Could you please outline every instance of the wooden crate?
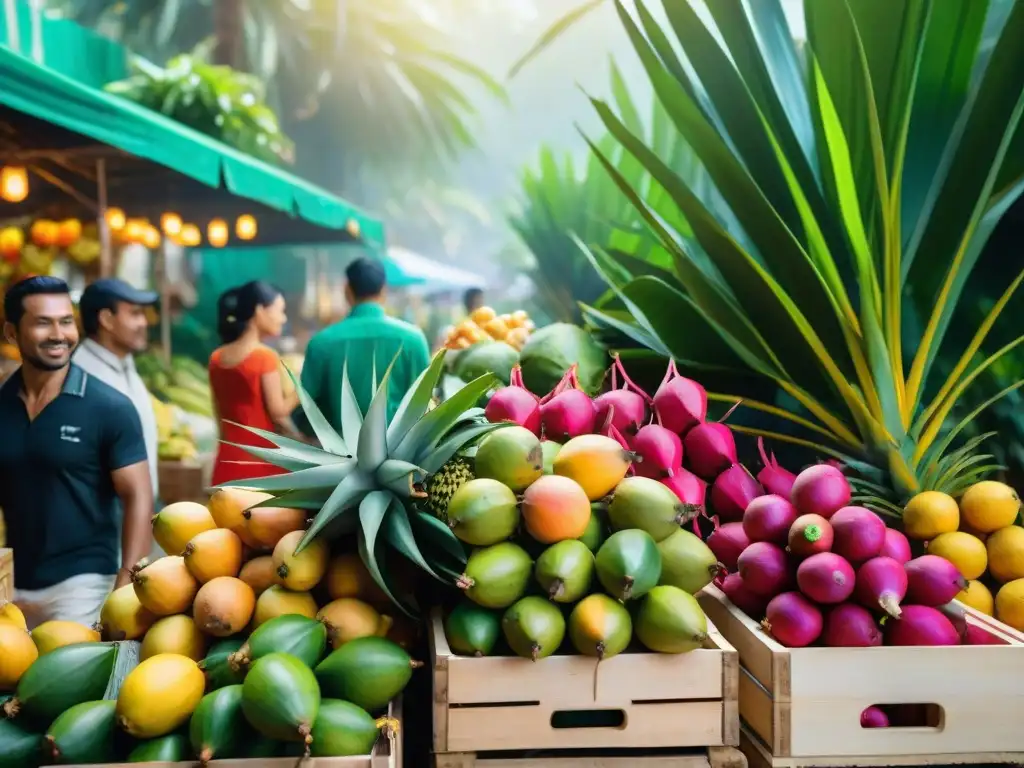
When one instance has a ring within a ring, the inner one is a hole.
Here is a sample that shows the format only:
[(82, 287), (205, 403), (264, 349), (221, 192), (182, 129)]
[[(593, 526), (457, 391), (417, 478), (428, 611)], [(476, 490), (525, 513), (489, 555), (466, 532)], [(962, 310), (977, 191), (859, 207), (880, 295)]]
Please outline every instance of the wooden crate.
[(158, 466), (158, 476), (160, 501), (164, 504), (169, 504), (181, 501), (192, 501), (206, 504), (208, 500), (203, 468), (200, 463), (192, 461), (159, 461)]
[(0, 549), (0, 602), (13, 600), (14, 591), (13, 550), (8, 548)]
[[(740, 611), (716, 588), (710, 585), (697, 597), (705, 611), (740, 656), (739, 707), (744, 726), (744, 751), (777, 768), (798, 768), (805, 766), (952, 764), (958, 762), (983, 763), (1024, 762), (1024, 730), (1018, 722), (1024, 701), (1024, 635), (989, 617), (968, 609), (968, 621), (1005, 641), (1000, 645), (941, 647), (816, 648), (788, 649), (770, 638), (755, 621)], [(935, 713), (936, 726), (863, 729), (859, 721), (861, 712), (870, 705), (923, 704)]]
[[(434, 748), (436, 768), (506, 768), (546, 767), (585, 768), (709, 768), (746, 768), (746, 760), (735, 747), (739, 742), (737, 691), (738, 659), (735, 650), (709, 622), (709, 636), (704, 648), (680, 656), (649, 653), (625, 653), (602, 662), (581, 656), (557, 655), (536, 662), (516, 657), (469, 658), (452, 654), (445, 637), (440, 612), (434, 614), (429, 638), (434, 666)], [(556, 713), (602, 712), (621, 713), (621, 725), (604, 727), (556, 727), (552, 720)], [(523, 757), (522, 751), (559, 751), (544, 757)], [(568, 756), (562, 750), (588, 751), (586, 757)], [(657, 756), (643, 755), (640, 750), (664, 752)]]
[[(386, 736), (382, 733), (370, 755), (334, 758), (316, 758), (302, 759), (300, 763), (302, 768), (403, 768), (401, 726), (402, 722), (402, 703), (400, 698), (390, 704), (388, 715), (400, 724), (393, 738)], [(295, 768), (298, 764), (295, 757), (269, 759), (265, 758), (213, 760), (207, 764), (212, 768)], [(187, 762), (158, 762), (69, 766), (69, 768), (195, 768), (199, 764), (194, 761)]]

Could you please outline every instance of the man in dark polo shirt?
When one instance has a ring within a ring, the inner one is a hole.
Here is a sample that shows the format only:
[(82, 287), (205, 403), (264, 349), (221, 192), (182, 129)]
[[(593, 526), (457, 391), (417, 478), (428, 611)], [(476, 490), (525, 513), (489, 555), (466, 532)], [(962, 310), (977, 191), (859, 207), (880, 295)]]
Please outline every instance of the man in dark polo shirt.
[[(79, 337), (67, 284), (51, 277), (32, 277), (10, 286), (4, 300), (4, 337), (19, 348), (23, 365), (0, 388), (0, 500), (15, 561), (15, 602), (22, 608), (31, 627), (51, 619), (93, 624), (110, 589), (129, 582), (129, 567), (150, 553), (153, 498), (141, 422), (130, 400), (70, 362)], [(119, 519), (118, 498), (124, 511), (122, 541), (118, 542)], [(119, 563), (119, 548), (123, 548), (123, 561)]]

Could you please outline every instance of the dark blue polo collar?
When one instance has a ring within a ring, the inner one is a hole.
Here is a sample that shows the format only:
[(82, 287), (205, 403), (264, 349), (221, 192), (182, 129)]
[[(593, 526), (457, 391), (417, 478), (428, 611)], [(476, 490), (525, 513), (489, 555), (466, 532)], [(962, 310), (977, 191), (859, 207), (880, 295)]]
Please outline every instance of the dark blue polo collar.
[[(71, 363), (61, 391), (61, 395), (69, 395), (80, 398), (85, 396), (88, 378), (86, 372), (75, 364)], [(4, 384), (0, 391), (0, 397), (5, 397), (18, 399), (23, 388), (22, 369), (19, 367)]]

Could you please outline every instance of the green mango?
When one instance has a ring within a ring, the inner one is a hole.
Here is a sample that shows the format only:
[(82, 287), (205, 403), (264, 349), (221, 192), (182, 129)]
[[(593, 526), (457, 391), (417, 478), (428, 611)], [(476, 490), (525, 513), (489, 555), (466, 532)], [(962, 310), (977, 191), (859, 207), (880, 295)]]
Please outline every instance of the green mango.
[(545, 598), (532, 596), (521, 599), (508, 609), (502, 618), (502, 628), (507, 642), (514, 652), (521, 657), (536, 660), (552, 655), (562, 643), (566, 630), (566, 623), (561, 611), (558, 607)]
[(22, 676), (16, 688), (15, 697), (3, 705), (8, 717), (27, 717), (42, 728), (49, 725), (60, 715), (75, 705), (104, 698), (118, 652), (115, 643), (88, 642), (58, 648), (38, 658)]
[(328, 634), (326, 625), (321, 621), (297, 614), (286, 614), (267, 621), (259, 627), (230, 659), (233, 664), (246, 668), (254, 661), (271, 653), (277, 652), (290, 654), (312, 668), (323, 658), (326, 647)]
[(596, 571), (601, 584), (610, 595), (623, 602), (641, 597), (658, 584), (662, 569), (661, 556), (654, 539), (645, 531), (638, 529), (626, 529), (613, 534), (603, 543), (596, 556)]
[(692, 595), (677, 587), (665, 585), (656, 587), (644, 598), (636, 615), (634, 626), (637, 639), (652, 651), (670, 654), (685, 653), (702, 647), (707, 638), (707, 619), (696, 599)]
[(674, 586), (694, 595), (699, 592), (712, 581), (722, 568), (713, 552), (700, 538), (688, 531), (680, 529), (657, 544), (661, 556), (662, 568), (659, 584)]
[(231, 663), (231, 656), (242, 648), (245, 639), (238, 635), (217, 641), (212, 645), (205, 658), (198, 663), (206, 678), (206, 691), (210, 692), (226, 686), (241, 683), (245, 676), (245, 669)]
[(639, 529), (647, 532), (657, 542), (664, 540), (680, 529), (681, 525), (694, 517), (693, 507), (682, 502), (671, 489), (656, 480), (638, 476), (623, 479), (614, 490), (608, 509), (608, 514), (613, 528), (617, 530)]
[(68, 764), (109, 763), (114, 761), (116, 752), (116, 700), (102, 700), (77, 704), (59, 716), (50, 727), (44, 737), (44, 752), (53, 763)]
[(388, 639), (375, 637), (364, 637), (346, 643), (330, 654), (316, 667), (316, 676), (324, 696), (348, 701), (370, 712), (384, 709), (393, 698), (403, 691), (411, 678), (413, 669), (420, 667), (423, 663), (413, 661), (405, 650)]
[(246, 723), (241, 710), (243, 691), (243, 686), (236, 684), (222, 688), (205, 695), (191, 717), (189, 729), (190, 742), (194, 753), (204, 764), (210, 760), (239, 757), (246, 735)]
[(41, 747), (43, 743), (42, 736), (38, 733), (29, 730), (19, 723), (0, 717), (0, 763), (6, 768), (34, 768), (39, 765)]
[(492, 652), (500, 634), (500, 616), (497, 612), (487, 609), (466, 600), (459, 603), (450, 613), (444, 623), (445, 634), (450, 648), (455, 654), (467, 656), (487, 656)]
[(190, 747), (189, 739), (183, 733), (173, 733), (168, 735), (141, 742), (129, 754), (127, 760), (131, 763), (167, 762), (182, 762), (190, 759), (193, 753)]
[(475, 546), (490, 546), (506, 540), (515, 532), (520, 516), (516, 496), (509, 487), (496, 480), (477, 478), (464, 483), (454, 494), (449, 502), (447, 514), (454, 534), (465, 543)]
[(311, 733), (319, 709), (321, 694), (316, 678), (310, 668), (296, 657), (282, 653), (271, 653), (253, 663), (245, 678), (242, 695), (242, 709), (246, 719), (258, 732), (268, 737), (284, 741), (312, 743)]
[(533, 564), (531, 558), (523, 548), (510, 542), (503, 542), (493, 546), (477, 550), (470, 555), (464, 573), (456, 583), (474, 603), (488, 608), (501, 609), (508, 607), (524, 594), (529, 583)]
[(551, 545), (537, 560), (535, 568), (535, 578), (550, 599), (559, 603), (576, 603), (588, 593), (593, 577), (595, 566), (595, 556), (585, 544), (578, 540), (566, 540)]
[(627, 648), (632, 636), (632, 621), (629, 613), (621, 603), (603, 594), (592, 594), (581, 601), (575, 606), (569, 618), (568, 629), (570, 640), (579, 653), (603, 660), (615, 656)]
[(587, 546), (590, 551), (596, 553), (607, 537), (608, 533), (608, 526), (606, 516), (607, 505), (601, 502), (596, 502), (591, 504), (591, 516), (584, 534), (578, 539)]
[(375, 719), (364, 710), (350, 702), (325, 698), (321, 703), (319, 714), (313, 730), (314, 737), (311, 752), (312, 757), (341, 757), (370, 755), (379, 733)]

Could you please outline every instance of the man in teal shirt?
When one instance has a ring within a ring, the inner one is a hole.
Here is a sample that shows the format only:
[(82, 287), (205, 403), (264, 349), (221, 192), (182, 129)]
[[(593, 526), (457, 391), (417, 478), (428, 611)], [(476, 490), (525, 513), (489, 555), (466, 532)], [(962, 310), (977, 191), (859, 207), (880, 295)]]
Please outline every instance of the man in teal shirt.
[[(301, 376), (302, 384), (335, 430), (341, 431), (340, 405), (343, 373), (346, 361), (349, 380), (361, 409), (365, 413), (374, 393), (372, 385), (374, 366), (379, 380), (394, 359), (388, 387), (388, 405), (389, 419), (394, 415), (403, 397), (430, 362), (428, 344), (422, 331), (413, 325), (386, 315), (383, 304), (386, 287), (385, 269), (382, 263), (373, 258), (359, 258), (346, 268), (346, 298), (352, 309), (345, 319), (318, 332), (308, 343)], [(306, 418), (298, 418), (297, 423), (308, 432)]]

